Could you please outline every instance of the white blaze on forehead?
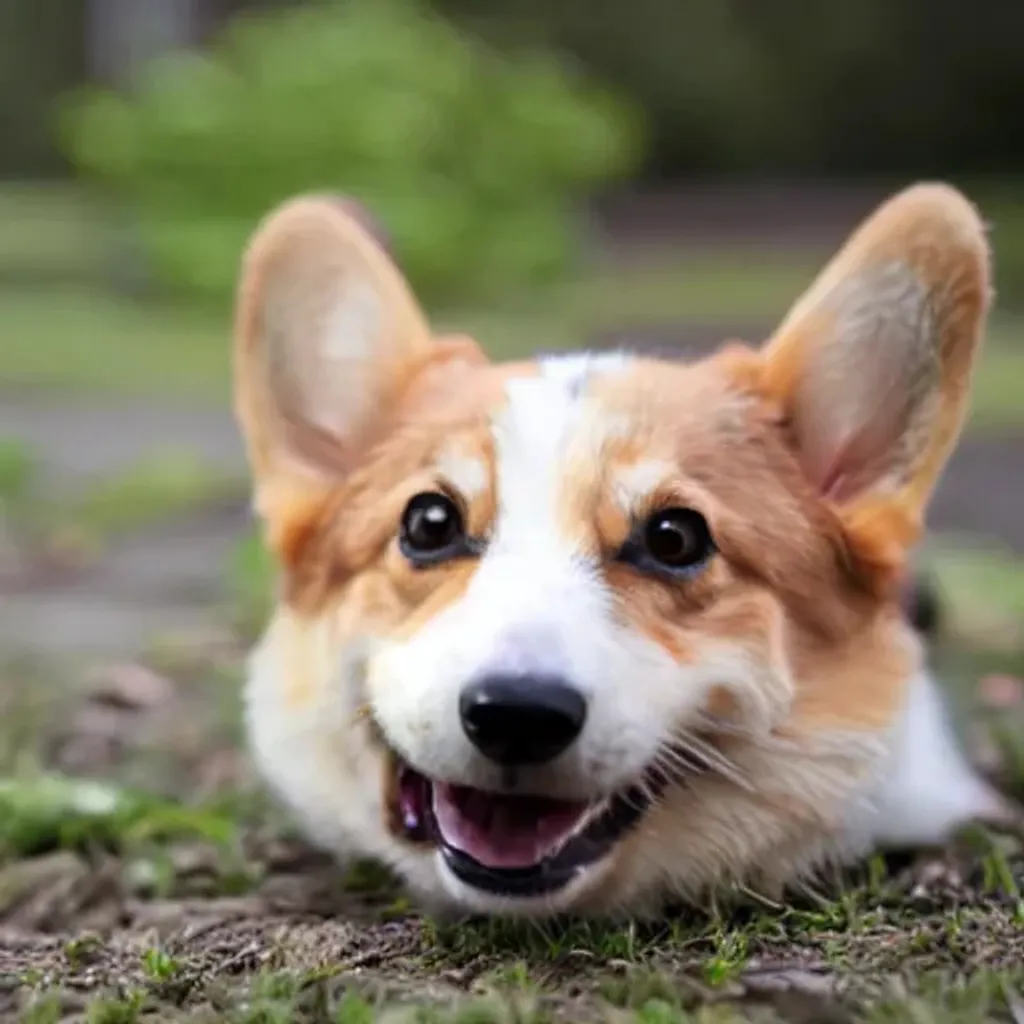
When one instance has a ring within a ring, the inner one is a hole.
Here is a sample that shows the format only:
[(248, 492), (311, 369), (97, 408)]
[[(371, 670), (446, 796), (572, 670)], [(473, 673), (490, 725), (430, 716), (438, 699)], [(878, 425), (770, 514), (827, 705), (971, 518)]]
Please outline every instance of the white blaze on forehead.
[(554, 533), (558, 495), (563, 463), (573, 430), (580, 418), (580, 403), (561, 382), (538, 377), (513, 380), (507, 386), (508, 404), (493, 424), (496, 452), (498, 507), (492, 551), (496, 554), (519, 547), (531, 548), (558, 546)]
[[(540, 362), (541, 372), (538, 376), (512, 379), (506, 386), (507, 403), (494, 421), (493, 430), (498, 449), (499, 520), (503, 537), (537, 522), (537, 509), (542, 505), (554, 512), (563, 467), (571, 451), (578, 451), (580, 444), (589, 444), (599, 450), (601, 439), (616, 428), (615, 420), (591, 418), (585, 425), (583, 394), (587, 380), (595, 375), (614, 372), (629, 365), (629, 357), (620, 353), (584, 354), (548, 357)], [(438, 473), (463, 495), (470, 499), (484, 492), (489, 482), (488, 465), (476, 455), (466, 452), (453, 444), (442, 450), (435, 463)]]
[(604, 624), (610, 597), (597, 568), (583, 556), (576, 541), (561, 528), (560, 508), (564, 503), (568, 462), (583, 448), (600, 447), (603, 421), (587, 400), (584, 387), (590, 374), (610, 371), (622, 364), (620, 360), (576, 356), (542, 362), (539, 376), (512, 379), (506, 386), (507, 403), (493, 421), (497, 509), (492, 538), (463, 602), (463, 614), (475, 619), (474, 634), (480, 646), (476, 672), (521, 670), (524, 662), (532, 662), (538, 671), (561, 672), (584, 680), (588, 674), (581, 669), (591, 635)]
[(506, 385), (507, 403), (492, 425), (495, 440), (498, 505), (493, 551), (496, 556), (516, 548), (534, 551), (544, 549), (570, 554), (569, 541), (557, 532), (558, 510), (569, 455), (583, 444), (599, 449), (603, 423), (586, 406), (584, 390), (588, 377), (621, 369), (628, 361), (618, 354), (597, 356), (579, 355), (553, 358), (542, 362), (540, 376), (513, 379)]
[(548, 357), (541, 362), (543, 379), (554, 382), (560, 382), (570, 394), (578, 394), (588, 379), (594, 376), (620, 371), (629, 365), (630, 357), (624, 353), (610, 352), (599, 354), (583, 353)]

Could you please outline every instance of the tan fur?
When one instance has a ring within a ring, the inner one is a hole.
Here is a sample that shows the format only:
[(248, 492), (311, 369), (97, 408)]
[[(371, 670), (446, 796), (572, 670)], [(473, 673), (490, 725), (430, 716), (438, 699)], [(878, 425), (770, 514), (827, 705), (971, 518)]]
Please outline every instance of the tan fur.
[[(637, 910), (671, 892), (693, 897), (730, 878), (773, 890), (816, 866), (832, 847), (853, 792), (877, 769), (879, 746), (895, 721), (922, 654), (898, 612), (898, 586), (934, 485), (964, 420), (971, 371), (990, 299), (987, 245), (976, 211), (947, 185), (920, 185), (893, 198), (857, 231), (760, 351), (734, 345), (694, 366), (640, 360), (590, 383), (585, 401), (600, 438), (569, 457), (558, 528), (579, 550), (599, 559), (616, 600), (615, 618), (683, 665), (697, 665), (726, 651), (750, 680), (723, 679), (706, 693), (701, 721), (751, 788), (714, 774), (670, 791), (602, 865), (574, 910)], [(277, 632), (268, 634), (279, 661), (282, 714), (320, 707), (327, 697), (326, 665), (362, 638), (400, 642), (416, 635), (467, 591), (479, 563), (471, 559), (414, 571), (396, 548), (402, 506), (417, 491), (454, 487), (440, 475), (447, 451), (487, 467), (482, 487), (460, 499), (472, 534), (486, 538), (498, 515), (492, 419), (505, 403), (508, 380), (538, 373), (535, 363), (492, 366), (469, 338), (436, 339), (398, 271), (365, 230), (338, 205), (313, 196), (283, 205), (259, 228), (242, 265), (235, 341), (235, 404), (252, 463), (257, 503), (283, 574)], [(635, 518), (665, 505), (685, 505), (705, 515), (719, 550), (706, 572), (684, 585), (641, 574), (612, 560)], [(353, 750), (362, 775), (338, 800), (358, 800), (359, 787), (378, 785), (397, 864), (405, 864), (385, 736), (369, 721)], [(333, 362), (325, 356), (335, 309), (354, 288), (363, 302), (346, 330), (366, 330), (366, 337)], [(872, 418), (855, 405), (861, 370), (868, 389), (888, 371), (911, 385)], [(897, 310), (881, 336), (872, 303), (890, 278)], [(828, 419), (830, 408), (853, 408), (849, 424)], [(326, 733), (321, 764), (334, 763)], [(429, 882), (413, 883), (429, 899)]]

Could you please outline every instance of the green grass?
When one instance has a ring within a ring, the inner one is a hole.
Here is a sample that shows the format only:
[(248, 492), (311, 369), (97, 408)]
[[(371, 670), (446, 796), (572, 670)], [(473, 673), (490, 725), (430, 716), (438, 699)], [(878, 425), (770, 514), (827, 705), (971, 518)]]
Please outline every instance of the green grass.
[(234, 497), (246, 492), (248, 481), (243, 478), (234, 479), (202, 461), (191, 451), (166, 448), (151, 453), (142, 461), (117, 474), (95, 481), (78, 497), (62, 507), (69, 522), (100, 540), (162, 519), (171, 517), (220, 499)]
[(748, 246), (729, 248), (707, 248), (699, 250), (678, 250), (657, 259), (634, 260), (619, 266), (593, 268), (589, 274), (557, 291), (555, 305), (590, 331), (605, 325), (638, 324), (668, 325), (676, 321), (741, 322), (774, 322), (784, 314), (789, 304), (808, 286), (827, 255), (795, 248), (789, 251)]
[(193, 807), (148, 793), (131, 791), (116, 784), (47, 773), (25, 773), (0, 779), (0, 857), (15, 860), (56, 848), (103, 846), (124, 852), (143, 842), (199, 838), (227, 848), (237, 839), (238, 825), (227, 811), (217, 808)]
[[(172, 307), (143, 304), (81, 286), (0, 289), (0, 320), (4, 325), (5, 344), (0, 349), (0, 380), (3, 384), (70, 388), (116, 394), (197, 398), (224, 402), (228, 387), (230, 328), (227, 312), (222, 318)], [(435, 318), (439, 327), (470, 331), (498, 358), (515, 358), (541, 349), (558, 350), (577, 347), (596, 332), (621, 327), (670, 326), (684, 320), (732, 322), (775, 317), (811, 270), (807, 266), (777, 260), (734, 266), (723, 259), (683, 261), (658, 267), (632, 266), (617, 271), (603, 270), (566, 286), (499, 309), (440, 311)]]
[[(35, 387), (122, 396), (139, 396), (225, 404), (229, 397), (230, 329), (227, 315), (219, 320), (208, 314), (135, 302), (82, 287), (0, 289), (0, 317), (5, 340), (0, 349), (0, 387)], [(723, 340), (742, 323), (771, 325), (809, 272), (806, 268), (749, 266), (730, 277), (726, 266), (680, 263), (655, 269), (632, 267), (617, 274), (604, 271), (540, 298), (529, 308), (512, 306), (496, 310), (459, 310), (440, 313), (436, 318), (439, 328), (469, 331), (498, 359), (518, 358), (540, 350), (574, 349), (601, 332), (627, 328), (669, 328), (683, 323), (722, 324)], [(982, 430), (1022, 424), (1024, 416), (1024, 321), (997, 318), (975, 380), (973, 426)]]
[(272, 560), (264, 545), (261, 532), (255, 529), (236, 542), (225, 567), (225, 582), (230, 620), (240, 634), (250, 639), (255, 639), (264, 627), (271, 609), (275, 572)]
[(0, 190), (0, 282), (96, 280), (99, 265), (105, 260), (104, 243), (108, 240), (96, 204), (90, 203), (82, 191), (69, 184), (6, 184)]
[(1024, 318), (996, 320), (990, 333), (989, 342), (977, 367), (973, 385), (970, 428), (977, 431), (993, 430), (1024, 425)]
[[(403, 1024), (547, 1024), (554, 1019), (572, 1020), (573, 1001), (525, 986), (495, 986), (488, 994), (468, 995), (432, 1003), (376, 995), (336, 972), (322, 971), (266, 971), (244, 982), (210, 987), (234, 1009), (185, 1011), (158, 1019), (211, 1024), (371, 1024), (376, 1021)], [(938, 982), (921, 993), (897, 994), (897, 985), (866, 1014), (814, 1011), (800, 1017), (779, 1015), (773, 1003), (785, 1004), (785, 1000), (734, 999), (694, 1008), (686, 990), (668, 974), (641, 973), (608, 998), (596, 999), (584, 1011), (587, 1019), (633, 1024), (780, 1024), (784, 1021), (801, 1021), (805, 1024), (991, 1024), (1018, 1019), (1006, 1015), (1020, 1006), (1011, 984), (1015, 974), (990, 972), (969, 983)], [(89, 1006), (88, 1024), (134, 1024), (167, 1009), (166, 994), (192, 989), (195, 981), (181, 968), (118, 997), (96, 997)], [(36, 1024), (59, 1020), (55, 1006), (43, 995), (36, 997), (23, 1020)]]
[[(73, 186), (61, 185), (8, 185), (0, 190), (0, 317), (4, 338), (0, 350), (0, 387), (32, 386), (109, 394), (186, 399), (223, 404), (229, 395), (229, 309), (219, 315), (135, 301), (99, 290), (94, 284), (111, 240), (97, 204)], [(739, 246), (677, 251), (668, 256), (633, 259), (621, 265), (592, 264), (574, 281), (495, 307), (435, 311), (438, 327), (472, 332), (497, 359), (517, 358), (539, 350), (566, 350), (588, 343), (596, 334), (631, 328), (671, 328), (680, 324), (721, 325), (723, 336), (745, 325), (752, 331), (767, 330), (812, 278), (827, 254), (800, 248), (786, 251)], [(977, 374), (973, 425), (980, 430), (1021, 424), (1024, 414), (1024, 320), (1004, 316), (995, 321), (991, 343)], [(1020, 207), (1007, 202), (1004, 186), (988, 204), (998, 227)], [(995, 186), (983, 183), (977, 187), (987, 196)]]
[(0, 506), (6, 511), (11, 505), (23, 500), (30, 491), (37, 474), (38, 467), (32, 453), (21, 443), (15, 440), (0, 438)]
[(229, 334), (226, 320), (220, 323), (204, 314), (150, 307), (84, 287), (0, 289), (0, 315), (4, 340), (0, 350), (0, 382), (4, 387), (36, 386), (112, 395), (177, 398), (224, 403), (228, 398)]
[(956, 641), (977, 648), (991, 648), (1015, 651), (1024, 648), (1024, 560), (1018, 555), (991, 543), (985, 544), (975, 539), (952, 536), (938, 536), (930, 539), (923, 554), (923, 563), (935, 574), (949, 611), (950, 623)]
[[(202, 313), (145, 305), (82, 288), (45, 289), (0, 290), (0, 321), (4, 326), (4, 343), (0, 348), (0, 386), (56, 388), (121, 396), (161, 397), (226, 403), (229, 385), (229, 327), (226, 315), (220, 321)], [(625, 328), (670, 326), (687, 321), (723, 325), (723, 341), (730, 326), (730, 310), (713, 301), (714, 291), (675, 294), (671, 286), (677, 273), (681, 282), (689, 281), (685, 265), (650, 272), (634, 268), (613, 280), (599, 273), (528, 309), (458, 310), (437, 315), (440, 328), (469, 331), (497, 358), (516, 358), (538, 350), (562, 350), (580, 346), (597, 332)], [(1024, 423), (1024, 326), (1016, 318), (996, 320), (975, 381), (973, 425), (980, 430)], [(721, 292), (747, 296), (737, 307), (750, 306), (760, 285), (753, 274), (746, 290), (721, 283)], [(782, 269), (777, 273), (800, 278), (802, 271)], [(771, 325), (777, 310), (772, 307), (762, 323)], [(748, 310), (738, 319), (756, 315)]]
[(190, 451), (168, 446), (149, 452), (146, 457), (120, 471), (95, 478), (72, 494), (54, 497), (46, 493), (39, 480), (39, 460), (19, 442), (0, 439), (0, 499), (8, 525), (27, 549), (77, 559), (98, 554), (118, 536), (245, 493), (249, 482), (243, 477), (231, 477)]
[[(469, 961), (442, 948), (430, 949), (432, 926), (426, 921), (416, 926), (419, 966), (405, 974), (352, 967), (357, 955), (306, 967), (291, 962), (285, 933), (278, 948), (267, 947), (267, 966), (226, 975), (216, 969), (227, 951), (186, 950), (177, 942), (139, 946), (135, 953), (120, 951), (91, 932), (67, 941), (41, 980), (23, 972), (25, 1007), (32, 1020), (50, 1020), (59, 989), (54, 977), (104, 977), (116, 963), (117, 985), (95, 990), (86, 1003), (87, 1021), (144, 1020), (226, 1022), (234, 1024), (343, 1024), (367, 1021), (463, 1022), (470, 1024), (547, 1024), (554, 1021), (616, 1021), (625, 1024), (709, 1024), (713, 1022), (913, 1024), (997, 1024), (1020, 1008), (1021, 967), (979, 968), (968, 977), (948, 969), (915, 979), (895, 965), (891, 973), (858, 979), (856, 996), (825, 994), (819, 966), (781, 965), (761, 973), (754, 961), (733, 963), (728, 971), (717, 974), (718, 946), (704, 943), (699, 931), (664, 934), (629, 960), (612, 955), (630, 936), (623, 930), (598, 936), (554, 928), (548, 949), (539, 952), (512, 935)], [(919, 952), (940, 936), (954, 947), (960, 930), (978, 923), (968, 911), (916, 944)], [(731, 949), (744, 946), (750, 929), (718, 927), (716, 942)], [(864, 928), (867, 941), (884, 939), (880, 914), (850, 924)], [(833, 932), (824, 926), (816, 933), (825, 943)], [(686, 958), (689, 970), (680, 970), (672, 961)], [(467, 990), (456, 979), (473, 979)]]

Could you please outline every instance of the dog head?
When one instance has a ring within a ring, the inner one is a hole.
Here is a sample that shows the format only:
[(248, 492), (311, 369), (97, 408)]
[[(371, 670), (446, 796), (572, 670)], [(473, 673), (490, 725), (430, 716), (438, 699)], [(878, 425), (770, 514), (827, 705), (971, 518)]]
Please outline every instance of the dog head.
[(306, 196), (282, 205), (259, 227), (244, 258), (236, 316), (235, 397), (253, 471), (256, 504), (281, 574), (277, 610), (254, 659), (248, 693), (252, 743), (266, 776), (325, 846), (384, 858), (425, 900), (468, 910), (520, 912), (630, 908), (667, 892), (692, 893), (725, 876), (786, 877), (814, 862), (876, 770), (921, 654), (899, 606), (904, 567), (931, 493), (960, 429), (989, 301), (987, 246), (977, 213), (957, 191), (942, 185), (918, 185), (889, 200), (855, 233), (760, 350), (734, 345), (689, 366), (618, 354), (562, 356), (495, 365), (470, 338), (436, 336), (399, 271), (358, 218), (332, 200)]

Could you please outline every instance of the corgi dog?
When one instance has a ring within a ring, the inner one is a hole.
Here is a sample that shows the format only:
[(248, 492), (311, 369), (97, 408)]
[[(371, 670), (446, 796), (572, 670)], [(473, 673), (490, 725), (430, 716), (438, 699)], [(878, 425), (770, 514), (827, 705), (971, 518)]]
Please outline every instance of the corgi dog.
[(235, 311), (234, 400), (252, 471), (255, 507), (280, 574), (275, 612), (251, 656), (246, 687), (247, 730), (258, 769), (314, 842), (342, 857), (372, 857), (391, 867), (425, 909), (441, 914), (651, 916), (668, 900), (699, 900), (726, 884), (774, 894), (830, 864), (845, 864), (874, 850), (939, 844), (968, 822), (1009, 820), (1015, 812), (970, 764), (951, 730), (919, 636), (902, 610), (907, 567), (931, 493), (961, 430), (992, 295), (986, 231), (973, 205), (951, 185), (922, 182), (890, 198), (860, 226), (760, 349), (733, 344), (688, 365), (630, 355), (577, 353), (495, 364), (470, 337), (436, 335), (391, 257), (351, 207), (315, 194), (286, 201), (258, 226), (243, 257)]

